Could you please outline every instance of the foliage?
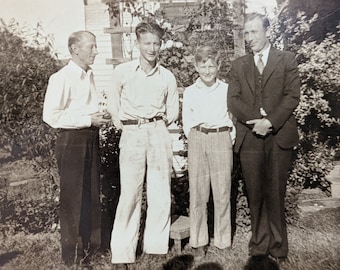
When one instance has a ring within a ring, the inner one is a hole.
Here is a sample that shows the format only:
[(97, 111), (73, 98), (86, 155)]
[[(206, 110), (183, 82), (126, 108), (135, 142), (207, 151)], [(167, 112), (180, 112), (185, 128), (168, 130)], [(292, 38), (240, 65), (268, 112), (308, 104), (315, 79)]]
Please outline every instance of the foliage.
[(319, 16), (315, 15), (308, 19), (304, 12), (297, 11), (295, 17), (291, 17), (287, 20), (287, 14), (283, 13), (274, 24), (272, 40), (276, 46), (281, 46), (296, 53), (298, 61), (298, 65), (301, 81), (301, 96), (299, 105), (295, 112), (299, 130), (300, 140), (297, 150), (292, 171), (289, 178), (289, 184), (298, 189), (319, 187), (329, 193), (330, 191), (330, 184), (325, 178), (332, 168), (332, 162), (339, 147), (339, 136), (340, 112), (338, 107), (339, 101), (339, 94), (340, 80), (338, 79), (340, 58), (339, 51), (340, 48), (338, 35), (334, 34), (329, 34), (320, 42), (313, 41), (310, 30)]
[(1, 217), (7, 226), (6, 230), (37, 232), (49, 227), (56, 217), (57, 205), (55, 200), (58, 193), (58, 177), (54, 155), (54, 145), (57, 132), (42, 122), (42, 107), (49, 76), (60, 68), (58, 61), (53, 50), (53, 39), (48, 35), (44, 34), (42, 27), (39, 23), (36, 29), (30, 29), (26, 27), (20, 27), (13, 19), (8, 26), (1, 20), (0, 25), (0, 56), (2, 60), (0, 66), (0, 101), (1, 109), (0, 122), (1, 126), (0, 135), (0, 147), (11, 153), (10, 157), (7, 161), (19, 160), (23, 158), (27, 159), (40, 175), (42, 180), (36, 190), (31, 185), (19, 188), (20, 192), (14, 196), (10, 195), (10, 190), (6, 188), (6, 194), (5, 198), (7, 207), (3, 209)]
[(171, 70), (173, 74), (174, 74), (176, 78), (178, 83), (178, 87), (186, 87), (194, 83), (198, 76), (198, 75), (191, 60), (189, 58), (189, 52), (184, 48), (172, 47), (162, 51), (160, 57), (160, 63), (165, 67)]
[[(290, 20), (297, 17), (297, 14), (303, 11), (305, 16), (308, 18), (313, 18), (317, 12), (317, 18), (315, 18), (315, 23), (309, 25), (310, 30), (307, 37), (314, 40), (318, 43), (322, 41), (326, 38), (328, 33), (336, 34), (338, 39), (340, 37), (339, 32), (337, 32), (336, 28), (339, 22), (340, 10), (338, 0), (309, 1), (299, 0), (292, 1), (282, 1), (285, 2), (281, 7), (281, 11), (282, 21)], [(301, 38), (297, 44), (301, 44), (301, 42), (305, 39)]]
[(21, 28), (12, 20), (10, 25), (7, 26), (2, 20), (0, 23), (0, 56), (2, 60), (0, 66), (0, 99), (1, 111), (0, 122), (1, 126), (0, 137), (0, 146), (10, 151), (13, 158), (15, 159), (23, 157), (32, 158), (38, 157), (49, 158), (53, 155), (52, 151), (55, 136), (55, 132), (48, 128), (42, 121), (42, 107), (49, 76), (59, 68), (58, 62), (53, 56), (53, 51), (50, 47), (54, 45), (50, 37), (44, 37), (40, 24), (36, 29), (31, 30), (26, 28)]
[[(169, 27), (167, 38), (173, 41), (173, 46), (166, 47), (161, 54), (161, 63), (171, 70), (175, 75), (180, 87), (186, 87), (192, 84), (198, 76), (193, 66), (193, 56), (197, 47), (204, 45), (211, 45), (220, 51), (221, 57), (221, 66), (219, 75), (220, 79), (225, 80), (230, 67), (230, 61), (229, 57), (233, 51), (233, 26), (232, 7), (226, 1), (214, 0), (200, 2), (195, 8), (184, 11), (184, 15), (187, 23), (181, 29), (176, 31), (173, 27)], [(175, 19), (165, 24), (166, 13), (163, 16), (159, 21), (166, 25), (171, 25), (176, 24)]]

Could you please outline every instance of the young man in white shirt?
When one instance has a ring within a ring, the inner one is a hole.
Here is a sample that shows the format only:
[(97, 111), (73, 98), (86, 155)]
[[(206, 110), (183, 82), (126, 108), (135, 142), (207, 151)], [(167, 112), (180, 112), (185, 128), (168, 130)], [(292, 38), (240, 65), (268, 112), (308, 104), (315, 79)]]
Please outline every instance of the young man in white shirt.
[(176, 80), (172, 73), (159, 64), (158, 59), (164, 30), (156, 24), (143, 22), (136, 26), (137, 46), (140, 52), (140, 59), (119, 65), (114, 69), (112, 90), (108, 94), (108, 110), (112, 115), (113, 122), (116, 127), (123, 129), (120, 141), (120, 176), (121, 192), (114, 222), (111, 240), (112, 261), (115, 269), (127, 269), (128, 264), (133, 264), (136, 259), (136, 251), (139, 235), (139, 229), (141, 213), (143, 184), (146, 174), (147, 196), (148, 206), (147, 210), (143, 242), (143, 252), (149, 254), (166, 254), (168, 250), (170, 227), (170, 219), (171, 197), (170, 186), (172, 163), (172, 141), (167, 126), (177, 119), (179, 110), (179, 101)]

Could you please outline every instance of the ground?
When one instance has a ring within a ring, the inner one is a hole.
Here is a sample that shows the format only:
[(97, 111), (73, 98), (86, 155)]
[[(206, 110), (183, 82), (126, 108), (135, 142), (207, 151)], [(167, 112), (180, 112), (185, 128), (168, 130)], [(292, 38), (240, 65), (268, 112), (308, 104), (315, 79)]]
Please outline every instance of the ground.
[[(299, 198), (299, 220), (293, 225), (288, 225), (288, 234), (290, 247), (288, 260), (280, 264), (280, 270), (335, 270), (340, 269), (340, 243), (339, 239), (340, 231), (340, 200), (329, 198), (318, 189), (305, 191)], [(60, 245), (58, 228), (55, 226), (46, 232), (31, 234), (22, 232), (14, 233), (0, 231), (0, 265), (0, 269), (9, 270), (25, 270), (68, 269), (63, 264), (60, 258)], [(130, 269), (143, 270), (174, 269), (178, 270), (183, 269), (191, 270), (204, 263), (211, 262), (217, 263), (227, 270), (242, 270), (248, 258), (247, 246), (250, 233), (237, 227), (233, 242), (232, 249), (224, 253), (213, 247), (208, 248), (207, 255), (203, 258), (194, 258), (187, 242), (183, 241), (183, 249), (180, 255), (171, 250), (165, 257), (154, 257), (142, 254), (137, 257), (137, 263)], [(110, 254), (108, 252), (93, 258), (90, 264), (91, 269), (103, 270), (111, 269)], [(13, 170), (15, 175), (20, 175), (20, 169)], [(4, 173), (7, 169), (2, 167)]]

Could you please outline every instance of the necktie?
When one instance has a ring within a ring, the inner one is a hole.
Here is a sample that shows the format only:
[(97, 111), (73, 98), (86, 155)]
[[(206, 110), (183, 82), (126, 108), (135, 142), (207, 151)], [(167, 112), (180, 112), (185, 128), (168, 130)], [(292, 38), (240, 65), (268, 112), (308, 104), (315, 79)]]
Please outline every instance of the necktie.
[(264, 55), (260, 54), (257, 56), (259, 57), (257, 63), (257, 68), (260, 74), (262, 74), (264, 69), (264, 64), (262, 60), (262, 56)]

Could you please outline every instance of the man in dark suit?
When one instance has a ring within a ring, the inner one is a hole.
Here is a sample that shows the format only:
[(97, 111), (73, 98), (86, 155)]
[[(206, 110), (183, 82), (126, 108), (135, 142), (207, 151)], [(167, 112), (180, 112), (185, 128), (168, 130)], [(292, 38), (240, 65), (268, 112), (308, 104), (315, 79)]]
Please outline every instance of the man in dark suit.
[(233, 115), (237, 118), (236, 130), (237, 134), (235, 145), (235, 151), (239, 153), (243, 175), (245, 180), (251, 217), (252, 236), (249, 243), (249, 251), (251, 258), (256, 261), (262, 258), (266, 261), (269, 255), (274, 258), (286, 258), (288, 253), (288, 244), (284, 210), (285, 212), (284, 201), (288, 172), (291, 166), (292, 152), (293, 147), (298, 143), (298, 135), (296, 123), (293, 113), (299, 102), (300, 92), (300, 81), (295, 56), (291, 53), (278, 50), (272, 47), (267, 37), (269, 22), (265, 16), (253, 13), (246, 16), (244, 28), (245, 39), (253, 53), (239, 58), (234, 61), (229, 75), (228, 107)]

